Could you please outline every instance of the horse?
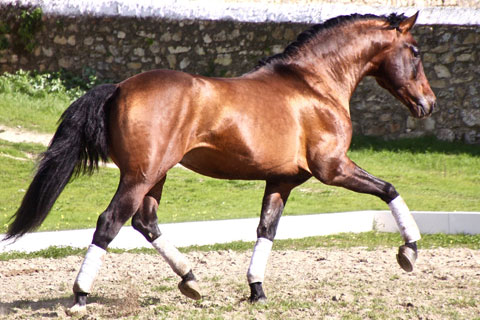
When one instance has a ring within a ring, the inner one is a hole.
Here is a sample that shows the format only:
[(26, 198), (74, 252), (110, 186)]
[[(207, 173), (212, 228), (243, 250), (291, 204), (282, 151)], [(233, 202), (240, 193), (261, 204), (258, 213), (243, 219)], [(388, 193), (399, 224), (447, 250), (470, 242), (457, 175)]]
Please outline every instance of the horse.
[(102, 161), (112, 160), (120, 169), (120, 179), (117, 191), (105, 211), (99, 216), (93, 238), (73, 285), (74, 299), (73, 312), (84, 312), (94, 280), (101, 266), (109, 244), (128, 220), (161, 255), (180, 278), (178, 287), (185, 296), (194, 299), (201, 299), (200, 289), (188, 259), (171, 244), (160, 231), (156, 213), (168, 171), (178, 163), (200, 174), (221, 179), (265, 180), (266, 184), (257, 231), (257, 237), (247, 274), (250, 291), (249, 301), (253, 303), (265, 301), (266, 295), (262, 286), (278, 223), (291, 190), (313, 177), (326, 184), (376, 196), (385, 202), (391, 210), (404, 241), (398, 250), (397, 261), (403, 270), (412, 272), (417, 256), (417, 242), (422, 236), (406, 204), (393, 185), (366, 172), (346, 156), (353, 136), (348, 100), (363, 77), (371, 76), (409, 109), (414, 118), (424, 118), (431, 114), (437, 102), (424, 72), (417, 43), (410, 32), (418, 17), (418, 12), (410, 17), (394, 13), (388, 16), (364, 15), (356, 14), (332, 18), (305, 31), (282, 52), (262, 60), (250, 72), (234, 78), (212, 78), (170, 70), (152, 70), (135, 75), (119, 83), (97, 86), (72, 103), (61, 116), (59, 125), (47, 149), (41, 156), (37, 170), (20, 206), (8, 228), (6, 239), (15, 239), (40, 226), (67, 182), (81, 174), (92, 174)]

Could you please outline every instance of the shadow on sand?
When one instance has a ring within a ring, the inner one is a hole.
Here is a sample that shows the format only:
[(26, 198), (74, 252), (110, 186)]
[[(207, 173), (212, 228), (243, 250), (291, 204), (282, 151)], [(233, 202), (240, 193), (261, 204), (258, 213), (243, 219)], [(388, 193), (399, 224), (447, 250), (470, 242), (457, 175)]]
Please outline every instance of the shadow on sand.
[[(71, 296), (65, 297), (48, 298), (35, 300), (21, 300), (5, 303), (0, 301), (0, 317), (3, 316), (13, 315), (22, 312), (19, 310), (28, 310), (34, 313), (35, 317), (50, 318), (57, 318), (61, 316), (58, 312), (59, 307), (64, 310), (66, 310), (73, 306), (73, 293)], [(110, 299), (92, 296), (89, 300), (89, 303), (98, 303), (105, 304), (112, 303)]]

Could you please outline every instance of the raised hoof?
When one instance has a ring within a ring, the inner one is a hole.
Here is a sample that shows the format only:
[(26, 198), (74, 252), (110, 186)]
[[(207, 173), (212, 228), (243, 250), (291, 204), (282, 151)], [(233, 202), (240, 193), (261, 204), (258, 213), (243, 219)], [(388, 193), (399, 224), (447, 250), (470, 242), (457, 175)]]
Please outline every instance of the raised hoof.
[(412, 272), (415, 263), (417, 258), (417, 253), (411, 248), (405, 245), (401, 245), (399, 249), (398, 253), (396, 257), (398, 263), (403, 270), (407, 272)]
[(267, 302), (267, 298), (263, 290), (262, 284), (261, 282), (257, 282), (255, 283), (250, 283), (249, 285), (251, 290), (251, 294), (248, 301), (252, 304), (257, 304), (255, 303), (263, 304)]
[(86, 314), (87, 310), (86, 305), (75, 304), (74, 306), (69, 309), (66, 310), (66, 314), (69, 316), (77, 316)]
[(181, 280), (183, 281), (179, 282), (178, 287), (181, 293), (187, 297), (192, 299), (195, 300), (200, 300), (202, 297), (200, 292), (200, 288), (196, 280)]

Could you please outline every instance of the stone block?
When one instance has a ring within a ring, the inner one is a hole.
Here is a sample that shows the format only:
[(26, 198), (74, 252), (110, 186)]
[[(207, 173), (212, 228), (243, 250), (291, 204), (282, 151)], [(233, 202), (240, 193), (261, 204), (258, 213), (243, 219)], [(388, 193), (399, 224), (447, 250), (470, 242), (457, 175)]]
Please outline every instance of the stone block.
[(76, 36), (74, 35), (70, 35), (72, 36), (69, 36), (67, 40), (67, 44), (71, 46), (75, 46), (76, 44)]
[(219, 54), (214, 61), (214, 63), (220, 65), (224, 66), (228, 66), (231, 65), (232, 61), (232, 59), (231, 54)]
[(67, 44), (67, 38), (63, 36), (56, 35), (54, 38), (54, 43), (56, 44), (63, 45)]
[(456, 61), (463, 62), (472, 61), (473, 59), (473, 55), (470, 53), (464, 53), (462, 54), (461, 54), (456, 57)]
[(435, 65), (434, 68), (436, 74), (438, 78), (451, 78), (451, 74), (449, 70), (446, 66), (442, 65)]
[(138, 70), (142, 68), (142, 64), (139, 62), (131, 62), (127, 63), (127, 65), (128, 69), (133, 70)]

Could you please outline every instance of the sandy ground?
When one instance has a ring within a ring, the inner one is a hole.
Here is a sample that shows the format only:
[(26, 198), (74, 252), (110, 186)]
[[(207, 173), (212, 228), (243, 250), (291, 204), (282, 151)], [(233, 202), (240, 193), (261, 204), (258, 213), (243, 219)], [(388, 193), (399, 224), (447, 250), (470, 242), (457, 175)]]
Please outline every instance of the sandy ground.
[[(134, 254), (108, 254), (89, 301), (88, 312), (82, 319), (118, 318), (157, 319), (217, 318), (224, 319), (270, 319), (281, 315), (281, 319), (338, 319), (346, 317), (358, 318), (403, 319), (480, 319), (480, 251), (465, 249), (442, 249), (422, 250), (415, 272), (405, 273), (396, 265), (394, 248), (368, 250), (364, 248), (336, 249), (319, 248), (301, 251), (273, 251), (267, 270), (265, 289), (270, 302), (263, 306), (251, 306), (246, 300), (249, 293), (245, 275), (251, 252), (220, 251), (216, 252), (192, 252), (188, 254), (201, 285), (204, 297), (200, 302), (194, 302), (182, 296), (176, 288), (178, 278), (158, 255)], [(38, 259), (0, 261), (0, 319), (40, 319), (67, 318), (66, 311), (72, 304), (71, 288), (82, 259), (78, 255), (59, 259)]]

